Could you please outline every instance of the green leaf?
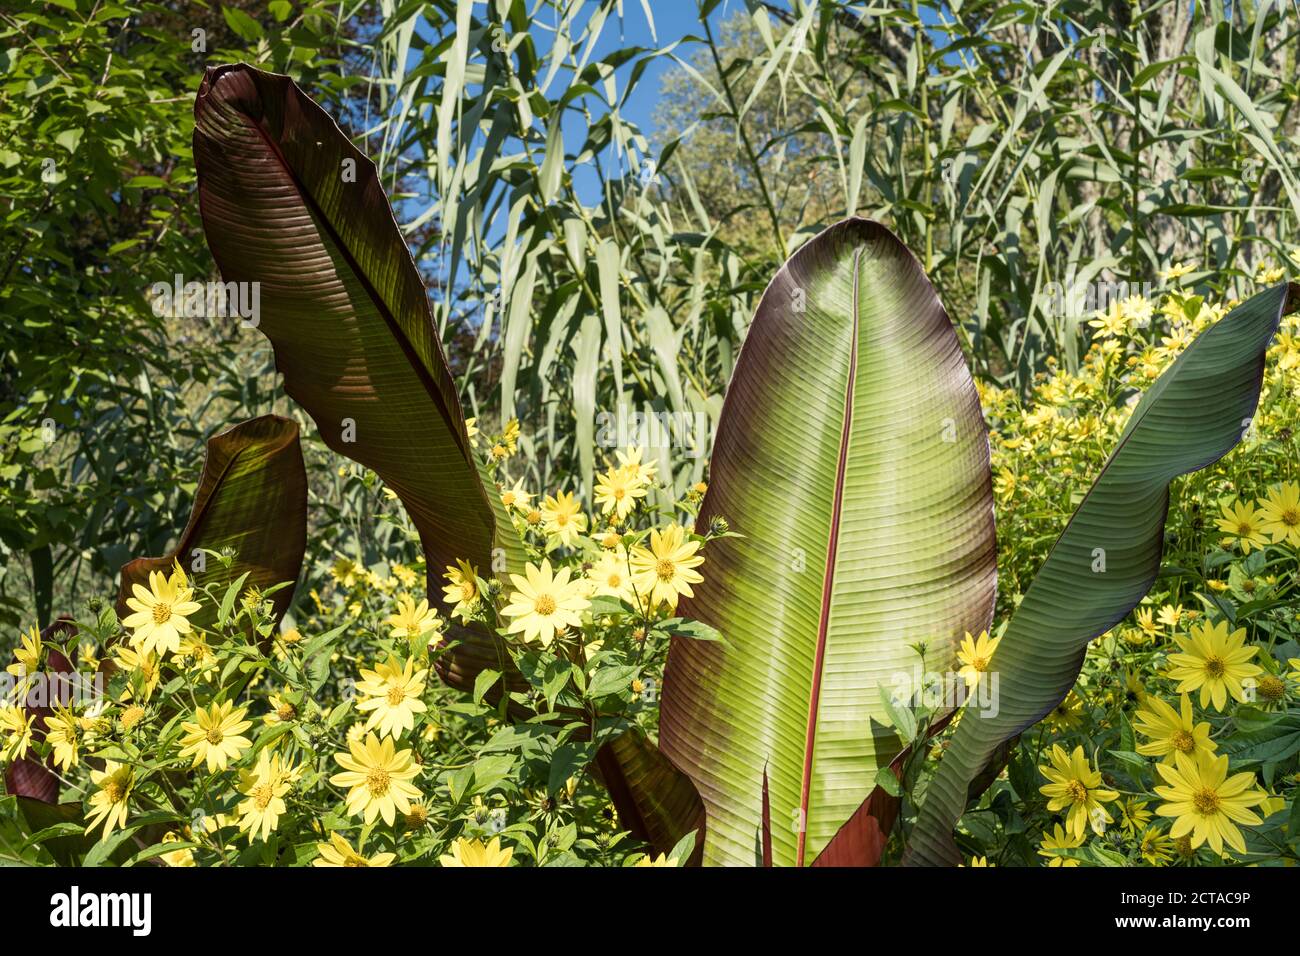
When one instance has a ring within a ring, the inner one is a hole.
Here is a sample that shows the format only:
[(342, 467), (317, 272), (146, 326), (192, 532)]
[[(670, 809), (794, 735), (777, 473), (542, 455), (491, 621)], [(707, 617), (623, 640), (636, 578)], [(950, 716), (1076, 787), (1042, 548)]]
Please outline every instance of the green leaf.
[(889, 721), (889, 725), (895, 728), (904, 744), (910, 743), (916, 735), (917, 727), (917, 721), (906, 701), (902, 701), (895, 698), (891, 689), (882, 685), (879, 689), (881, 705)]
[(924, 865), (954, 864), (960, 860), (951, 833), (966, 805), (969, 786), (1000, 744), (1046, 716), (1073, 687), (1090, 641), (1120, 622), (1149, 590), (1160, 568), (1171, 480), (1217, 461), (1242, 440), (1256, 409), (1267, 350), (1283, 314), (1294, 308), (1296, 288), (1282, 285), (1256, 295), (1197, 337), (1139, 400), (1111, 456), (1043, 564), (1006, 629), (993, 661), (998, 684), (997, 708), (967, 707), (928, 789), (907, 851), (906, 862)]
[(115, 852), (121, 846), (129, 840), (134, 832), (134, 828), (118, 830), (99, 840), (89, 850), (82, 861), (81, 866), (86, 867), (97, 867), (107, 864)]
[(670, 634), (701, 641), (723, 641), (723, 635), (715, 628), (702, 622), (679, 618), (674, 618), (658, 623), (655, 627)]
[(304, 644), (302, 652), (311, 692), (317, 693), (329, 679), (331, 659), (333, 654), (333, 646), (347, 628), (348, 624), (343, 624), (324, 633), (314, 636)]
[(260, 39), (263, 35), (262, 26), (245, 11), (235, 7), (223, 6), (222, 11), (225, 21), (232, 31), (243, 40), (251, 42)]
[[(263, 416), (237, 425), (209, 439), (203, 471), (197, 486), (191, 515), (175, 550), (160, 558), (137, 558), (121, 568), (117, 611), (120, 617), (132, 613), (126, 601), (135, 585), (147, 588), (149, 575), (154, 570), (169, 575), (176, 560), (194, 584), (220, 593), (238, 580), (263, 589), (298, 578), (306, 543), (306, 479), (296, 422), (276, 416)], [(292, 598), (292, 588), (284, 588), (269, 597), (277, 617), (285, 612)], [(210, 627), (219, 611), (208, 601), (190, 620), (202, 627)], [(228, 567), (202, 551), (220, 552), (231, 548), (237, 557)]]
[(618, 665), (598, 668), (592, 677), (588, 690), (588, 696), (593, 699), (619, 693), (627, 692), (632, 681), (640, 671), (639, 667), (631, 665)]
[(898, 779), (890, 767), (882, 767), (877, 771), (876, 778), (876, 785), (890, 795), (896, 797), (901, 796), (902, 791), (900, 783)]
[(865, 802), (902, 745), (880, 695), (914, 673), (921, 661), (910, 645), (924, 640), (929, 670), (947, 669), (963, 634), (989, 627), (995, 590), (994, 526), (988, 440), (977, 394), (950, 320), (918, 262), (891, 232), (876, 222), (849, 218), (804, 245), (773, 279), (758, 307), (726, 395), (697, 530), (724, 516), (738, 535), (710, 542), (695, 598), (683, 602), (682, 613), (722, 632), (726, 642), (673, 638), (663, 686), (659, 743), (665, 755), (694, 781), (707, 807), (704, 863), (753, 865), (762, 822), (762, 781), (766, 767), (771, 799), (773, 861), (777, 866), (809, 864)]
[(501, 672), (496, 670), (485, 668), (477, 676), (474, 683), (473, 694), (473, 700), (477, 702), (482, 700), (484, 694), (498, 681), (501, 676)]
[(249, 573), (245, 572), (227, 586), (219, 607), (217, 622), (217, 626), (224, 626), (230, 619), (236, 600), (243, 589)]

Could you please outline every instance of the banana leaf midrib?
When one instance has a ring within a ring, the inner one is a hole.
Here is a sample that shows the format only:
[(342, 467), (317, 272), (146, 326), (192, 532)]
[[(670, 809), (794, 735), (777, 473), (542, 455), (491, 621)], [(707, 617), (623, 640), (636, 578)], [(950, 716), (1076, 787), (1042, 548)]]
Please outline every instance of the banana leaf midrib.
[[(846, 376), (844, 410), (827, 547), (826, 570), (823, 585), (809, 706), (809, 714), (805, 737), (800, 800), (801, 819), (806, 821), (810, 808), (812, 774), (822, 674), (825, 664), (825, 654), (834, 589), (834, 577), (842, 516), (844, 488), (853, 418), (853, 406), (856, 384), (860, 327), (859, 284), (862, 250), (858, 248), (853, 252), (852, 275), (852, 304), (849, 365)], [(806, 849), (807, 826), (801, 826), (797, 836), (796, 866), (803, 867)], [(766, 773), (763, 798), (767, 799)]]

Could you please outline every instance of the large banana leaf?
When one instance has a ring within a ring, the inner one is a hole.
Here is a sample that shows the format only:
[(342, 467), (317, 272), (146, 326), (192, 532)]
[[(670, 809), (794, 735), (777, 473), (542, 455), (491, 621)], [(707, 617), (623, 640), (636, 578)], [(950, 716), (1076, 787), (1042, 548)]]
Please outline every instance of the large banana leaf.
[(1171, 480), (1217, 461), (1240, 441), (1256, 409), (1266, 350), (1284, 313), (1294, 308), (1300, 286), (1280, 286), (1251, 298), (1198, 337), (1142, 397), (1104, 468), (1051, 551), (1008, 626), (994, 659), (999, 682), (996, 713), (968, 705), (922, 802), (919, 819), (909, 841), (906, 862), (921, 865), (955, 864), (960, 859), (951, 833), (967, 802), (969, 786), (1001, 743), (1040, 720), (1065, 697), (1077, 677), (1089, 642), (1122, 620), (1149, 590), (1159, 570)]
[(892, 691), (921, 664), (911, 645), (925, 642), (927, 668), (945, 669), (962, 634), (989, 626), (995, 593), (995, 545), (988, 441), (978, 397), (949, 319), (916, 259), (884, 226), (852, 218), (827, 229), (793, 256), (765, 291), (742, 350), (723, 407), (699, 528), (723, 516), (741, 536), (712, 543), (695, 596), (682, 611), (721, 630), (724, 643), (673, 638), (665, 675), (659, 738), (663, 753), (696, 784), (707, 811), (704, 863), (755, 865), (762, 856), (764, 770), (770, 795), (772, 862), (777, 866), (810, 864), (873, 792), (878, 770), (889, 765), (901, 749), (900, 737), (887, 721), (880, 688)]
[[(277, 416), (264, 416), (241, 423), (209, 439), (203, 471), (196, 489), (191, 515), (175, 549), (165, 557), (138, 557), (122, 567), (117, 607), (119, 617), (131, 613), (125, 602), (135, 584), (147, 585), (150, 571), (169, 572), (176, 559), (196, 585), (211, 587), (220, 596), (228, 585), (247, 572), (247, 585), (265, 588), (298, 578), (306, 545), (307, 484), (296, 422)], [(277, 616), (285, 613), (292, 598), (292, 588), (283, 588), (270, 596)], [(191, 619), (202, 627), (214, 621), (218, 609), (208, 601)], [(198, 549), (216, 551), (231, 550), (237, 555), (228, 567), (211, 556), (200, 557)]]
[(419, 272), (398, 228), (371, 161), (351, 144), (331, 118), (287, 77), (240, 65), (209, 68), (196, 97), (194, 148), (203, 223), (209, 246), (226, 282), (260, 283), (259, 329), (270, 340), (287, 392), (309, 412), (327, 446), (374, 470), (400, 498), (419, 533), (427, 562), (431, 599), (441, 603), (441, 590), (433, 586), (458, 557), (468, 559), (485, 575), (519, 565), (523, 545), (481, 475)]

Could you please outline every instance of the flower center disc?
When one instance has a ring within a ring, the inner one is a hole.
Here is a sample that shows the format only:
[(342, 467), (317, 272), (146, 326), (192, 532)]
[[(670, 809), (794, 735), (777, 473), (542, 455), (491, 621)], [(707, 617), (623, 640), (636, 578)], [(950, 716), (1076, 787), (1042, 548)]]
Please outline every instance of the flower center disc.
[(1197, 791), (1193, 796), (1193, 803), (1197, 811), (1204, 815), (1211, 815), (1219, 812), (1220, 800), (1216, 791), (1207, 788)]
[(387, 793), (390, 786), (390, 777), (386, 770), (376, 768), (371, 770), (368, 775), (366, 783), (369, 790), (373, 796), (381, 797)]

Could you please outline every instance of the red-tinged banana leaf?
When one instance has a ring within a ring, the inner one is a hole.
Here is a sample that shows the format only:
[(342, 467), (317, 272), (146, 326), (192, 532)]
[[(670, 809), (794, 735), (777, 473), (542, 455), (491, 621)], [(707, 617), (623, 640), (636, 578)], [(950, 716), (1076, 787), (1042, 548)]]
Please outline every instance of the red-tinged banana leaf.
[(996, 708), (967, 706), (926, 792), (904, 861), (916, 865), (955, 865), (960, 859), (952, 833), (969, 800), (972, 782), (1001, 743), (1043, 718), (1064, 698), (1076, 680), (1090, 641), (1120, 622), (1150, 589), (1160, 568), (1171, 480), (1216, 462), (1240, 442), (1257, 407), (1266, 351), (1283, 316), (1300, 305), (1300, 287), (1283, 285), (1254, 296), (1197, 337), (1148, 390), (1135, 407), (1114, 451), (1054, 546), (1005, 631), (991, 664), (998, 677)]
[(639, 728), (633, 728), (613, 739), (598, 751), (595, 767), (601, 781), (609, 792), (617, 810), (620, 824), (637, 838), (651, 845), (658, 853), (668, 853), (691, 831), (696, 831), (694, 850), (684, 865), (695, 865), (700, 862), (704, 843), (704, 807), (691, 781), (668, 761)]
[[(847, 867), (876, 866), (881, 859), (900, 808), (900, 800), (877, 785), (865, 800), (821, 851), (812, 863), (813, 867)], [(889, 766), (898, 775), (907, 751), (902, 751)]]
[(288, 78), (241, 64), (208, 69), (196, 97), (194, 144), (202, 219), (208, 244), (226, 282), (257, 284), (257, 329), (269, 339), (288, 394), (308, 411), (328, 447), (374, 470), (400, 498), (419, 533), (427, 562), (430, 599), (441, 605), (440, 580), (446, 566), (466, 558), (485, 575), (522, 565), (524, 549), (490, 485), (484, 482), (419, 273), (391, 211), (372, 162), (352, 144), (327, 113)]
[[(131, 613), (126, 603), (134, 585), (148, 586), (150, 571), (170, 572), (176, 560), (195, 586), (210, 587), (219, 598), (230, 584), (247, 572), (246, 586), (264, 589), (299, 577), (306, 544), (307, 483), (296, 422), (277, 416), (262, 416), (234, 426), (208, 440), (206, 457), (189, 520), (174, 551), (163, 557), (134, 559), (121, 568), (117, 610), (120, 617)], [(202, 609), (190, 619), (200, 626), (210, 626), (219, 610), (213, 602), (204, 601)], [(270, 597), (277, 616), (284, 614), (292, 598), (292, 588), (283, 588)], [(232, 550), (236, 556), (228, 567), (210, 555), (199, 558), (198, 549), (217, 551)]]
[[(11, 763), (4, 773), (5, 793), (45, 804), (56, 804), (60, 791), (60, 781), (53, 768), (52, 758), (44, 761), (32, 756), (26, 756)], [(47, 680), (40, 692), (30, 687), (21, 703), (26, 703), (25, 712), (33, 718), (32, 735), (35, 742), (43, 741), (47, 730), (45, 719), (54, 712), (50, 704), (64, 702), (65, 693), (64, 686)], [(42, 645), (48, 645), (56, 641), (63, 643), (78, 630), (70, 620), (60, 619), (39, 633)], [(65, 655), (51, 647), (47, 654), (43, 674), (48, 676), (73, 673), (74, 667)]]
[(811, 864), (871, 794), (879, 768), (889, 766), (902, 746), (888, 722), (879, 691), (919, 685), (920, 659), (911, 645), (926, 644), (926, 669), (947, 670), (963, 633), (980, 631), (990, 624), (996, 585), (995, 543), (988, 439), (976, 390), (951, 323), (918, 262), (889, 230), (875, 222), (852, 218), (833, 226), (802, 247), (778, 273), (761, 300), (727, 391), (698, 528), (724, 516), (739, 535), (711, 543), (696, 594), (681, 611), (720, 630), (724, 642), (702, 642), (674, 636), (665, 673), (659, 737), (663, 753), (695, 783), (706, 809), (704, 864), (754, 865), (761, 861), (764, 767), (769, 781), (772, 861), (776, 866)]
[[(880, 864), (892, 828), (898, 817), (901, 807), (901, 799), (877, 785), (870, 794), (821, 851), (811, 865), (818, 867), (873, 867)], [(916, 745), (915, 743), (897, 754), (888, 766), (900, 783), (904, 782), (904, 766)], [(928, 726), (925, 736), (926, 740), (945, 729), (952, 716), (950, 712)], [(996, 777), (1003, 764), (998, 764), (993, 772)], [(910, 788), (911, 779), (904, 784)]]

